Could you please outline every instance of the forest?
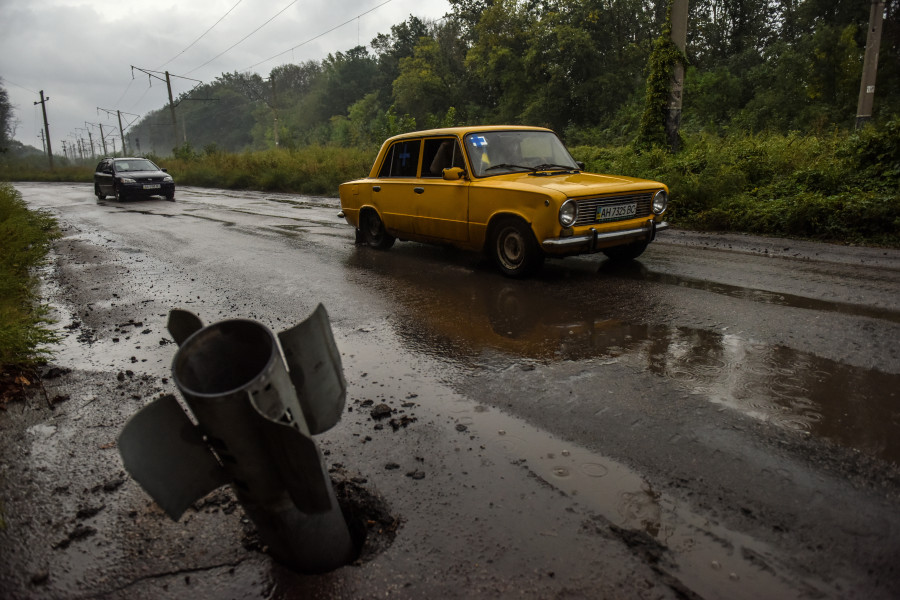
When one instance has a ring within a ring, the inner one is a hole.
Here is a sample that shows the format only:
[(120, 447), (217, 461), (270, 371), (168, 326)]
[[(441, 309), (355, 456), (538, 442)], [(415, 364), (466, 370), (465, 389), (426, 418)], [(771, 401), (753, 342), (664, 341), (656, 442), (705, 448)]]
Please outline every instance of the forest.
[[(648, 58), (667, 18), (667, 0), (450, 0), (451, 14), (434, 23), (411, 16), (365, 45), (330, 54), (324, 60), (276, 66), (265, 79), (256, 73), (225, 73), (177, 98), (178, 139), (174, 139), (169, 106), (148, 115), (128, 131), (129, 147), (165, 156), (186, 143), (195, 150), (247, 151), (278, 147), (295, 148), (311, 145), (365, 146), (379, 143), (389, 134), (441, 125), (495, 123), (542, 125), (555, 129), (570, 145), (617, 145), (631, 143), (637, 135), (645, 102)], [(734, 132), (818, 133), (854, 127), (870, 6), (866, 0), (691, 0), (689, 18), (682, 131), (687, 135), (696, 132), (724, 135)], [(900, 0), (886, 1), (874, 113), (876, 122), (900, 113)]]

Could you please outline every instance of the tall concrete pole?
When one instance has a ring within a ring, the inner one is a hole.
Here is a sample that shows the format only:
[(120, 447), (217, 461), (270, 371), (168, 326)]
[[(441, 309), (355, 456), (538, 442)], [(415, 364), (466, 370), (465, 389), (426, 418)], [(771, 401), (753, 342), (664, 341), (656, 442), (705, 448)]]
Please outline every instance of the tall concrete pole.
[(882, 32), (884, 5), (884, 0), (872, 0), (871, 4), (869, 24), (864, 62), (859, 94), (856, 123), (856, 129), (861, 128), (871, 119), (874, 99), (879, 50)]
[(277, 106), (276, 85), (276, 81), (274, 77), (271, 77), (272, 91), (272, 106), (274, 117), (274, 141), (276, 149), (279, 145), (279, 139)]
[(117, 110), (118, 122), (120, 130), (120, 136), (122, 140), (123, 146), (123, 155), (127, 155), (128, 152), (126, 142), (122, 125), (121, 115), (121, 111)]
[(178, 137), (177, 132), (177, 123), (175, 109), (172, 92), (169, 71), (165, 72), (171, 114), (173, 133), (173, 142), (177, 148), (177, 141)]
[[(679, 150), (680, 142), (678, 134), (681, 119), (684, 82), (684, 66), (680, 60), (674, 66), (670, 91), (668, 112), (666, 126), (666, 133), (670, 148), (673, 153)], [(673, 0), (671, 7), (671, 39), (680, 52), (684, 53), (686, 48), (686, 38), (688, 14), (688, 0)]]
[(45, 102), (49, 101), (49, 97), (45, 97), (42, 89), (39, 94), (42, 99), (38, 102), (34, 102), (35, 106), (39, 103), (41, 104), (42, 108), (44, 124), (44, 130), (46, 134), (46, 142), (50, 169), (53, 169), (53, 158), (50, 140), (50, 135)]
[(102, 146), (103, 148), (103, 152), (105, 157), (109, 155), (107, 148), (105, 137), (102, 126), (102, 123), (99, 124), (100, 129)]

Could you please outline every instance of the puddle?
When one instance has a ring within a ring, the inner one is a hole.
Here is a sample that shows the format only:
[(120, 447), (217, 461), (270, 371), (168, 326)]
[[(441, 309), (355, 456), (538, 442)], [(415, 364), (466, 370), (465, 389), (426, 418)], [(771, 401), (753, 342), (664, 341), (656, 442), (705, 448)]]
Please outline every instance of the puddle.
[[(378, 292), (407, 309), (394, 326), (406, 345), (415, 352), (474, 368), (501, 371), (514, 364), (588, 360), (621, 362), (664, 378), (678, 388), (772, 425), (822, 438), (885, 460), (900, 463), (900, 375), (850, 365), (790, 347), (761, 343), (745, 335), (722, 330), (636, 322), (664, 308), (655, 296), (627, 281), (552, 282), (516, 282), (447, 263), (430, 270), (397, 252), (388, 258), (362, 249), (352, 261), (372, 270), (391, 270), (390, 284)], [(660, 275), (656, 278), (672, 285), (695, 285), (702, 290), (763, 302), (895, 321), (900, 312), (872, 309)], [(417, 255), (442, 249), (416, 248)], [(564, 291), (568, 287), (578, 296), (574, 299)], [(397, 280), (409, 281), (409, 285), (397, 286)]]
[[(668, 551), (662, 555), (663, 570), (669, 570), (692, 591), (703, 597), (742, 598), (815, 596), (824, 593), (824, 586), (804, 581), (802, 590), (788, 584), (790, 572), (773, 548), (751, 537), (726, 528), (692, 512), (663, 493), (656, 491), (638, 474), (622, 464), (560, 440), (523, 422), (483, 406), (474, 409), (456, 408), (452, 416), (478, 436), (488, 452), (499, 454), (522, 467), (623, 531), (617, 532), (629, 546), (645, 546), (653, 539)], [(598, 528), (605, 528), (605, 523), (597, 522)], [(635, 532), (646, 534), (645, 538)]]

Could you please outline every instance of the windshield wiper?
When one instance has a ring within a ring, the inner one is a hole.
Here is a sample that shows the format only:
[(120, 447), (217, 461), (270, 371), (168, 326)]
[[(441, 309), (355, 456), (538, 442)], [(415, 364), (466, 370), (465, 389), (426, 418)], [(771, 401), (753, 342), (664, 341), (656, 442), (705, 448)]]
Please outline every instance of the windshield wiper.
[(532, 170), (533, 172), (544, 171), (563, 171), (569, 173), (575, 173), (579, 171), (578, 169), (570, 166), (561, 165), (557, 164), (543, 164), (533, 167)]
[(517, 168), (526, 170), (530, 171), (534, 168), (525, 166), (505, 163), (500, 163), (487, 168), (486, 167), (485, 172), (490, 171), (495, 169), (506, 168)]
[(554, 171), (558, 172), (575, 173), (580, 171), (576, 168), (569, 166), (554, 164), (541, 164), (533, 167), (504, 163), (500, 163), (485, 169), (485, 172), (497, 169), (507, 169), (516, 168), (526, 170), (531, 172), (531, 174), (537, 174), (541, 172)]

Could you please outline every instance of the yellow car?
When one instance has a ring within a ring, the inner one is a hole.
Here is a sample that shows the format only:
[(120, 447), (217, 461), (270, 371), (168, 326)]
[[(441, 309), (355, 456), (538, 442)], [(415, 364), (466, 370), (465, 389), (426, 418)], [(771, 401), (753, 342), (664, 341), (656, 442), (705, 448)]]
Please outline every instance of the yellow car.
[(521, 277), (535, 272), (547, 257), (561, 257), (600, 251), (613, 260), (631, 260), (639, 256), (659, 231), (669, 226), (662, 218), (666, 209), (669, 189), (661, 183), (629, 177), (584, 173), (584, 165), (575, 161), (553, 131), (544, 128), (520, 126), (487, 126), (438, 129), (403, 134), (385, 140), (368, 177), (340, 184), (341, 216), (357, 229), (357, 240), (377, 249), (389, 249), (396, 239), (449, 244), (465, 249), (487, 252), (504, 276)]

